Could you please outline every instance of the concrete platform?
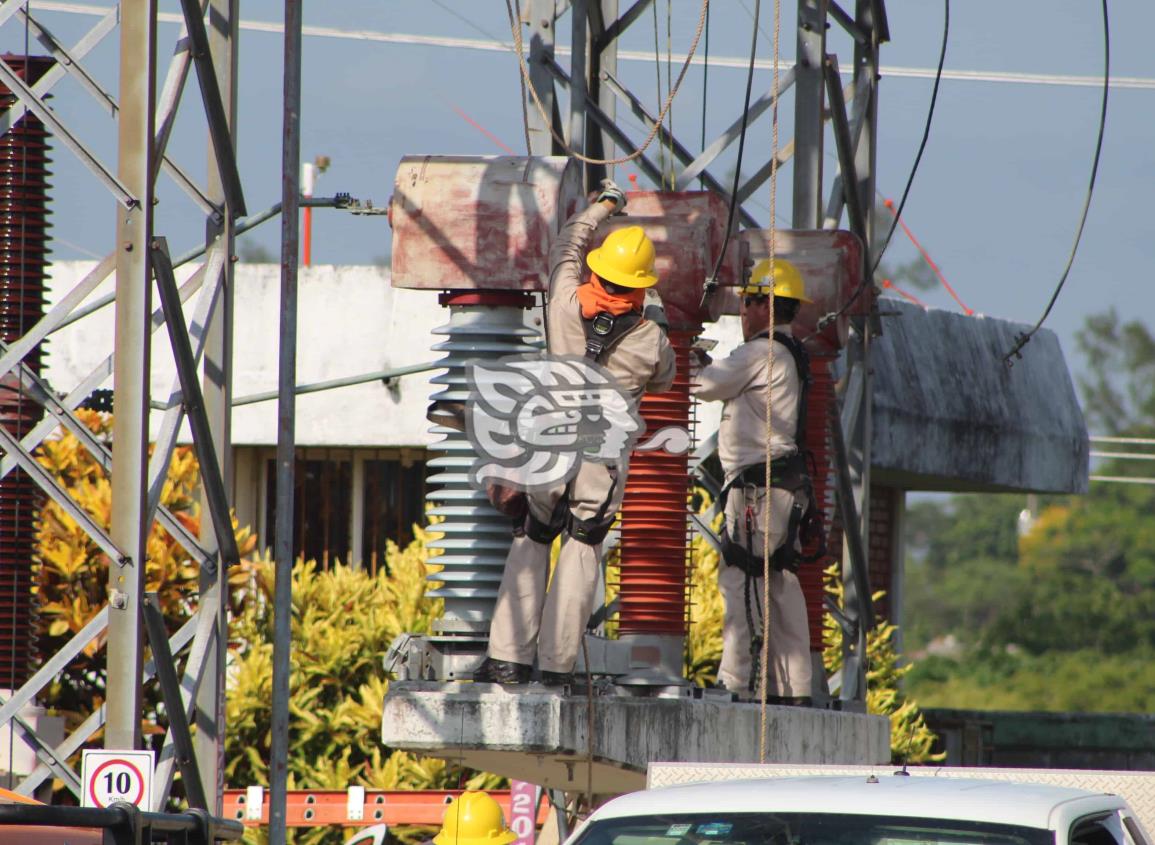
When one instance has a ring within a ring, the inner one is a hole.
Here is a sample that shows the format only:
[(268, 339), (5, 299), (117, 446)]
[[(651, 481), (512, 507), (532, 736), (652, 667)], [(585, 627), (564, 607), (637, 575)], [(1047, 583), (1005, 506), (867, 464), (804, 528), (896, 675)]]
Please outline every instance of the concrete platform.
[[(608, 795), (644, 788), (647, 765), (652, 761), (757, 763), (761, 717), (758, 704), (728, 702), (719, 696), (664, 698), (596, 694), (590, 699), (584, 694), (564, 695), (533, 685), (511, 691), (496, 685), (393, 682), (385, 699), (381, 738), (387, 746), (460, 762), (464, 765), (557, 789), (585, 791)], [(876, 764), (890, 761), (888, 720), (884, 717), (834, 711), (773, 706), (767, 707), (768, 763)]]

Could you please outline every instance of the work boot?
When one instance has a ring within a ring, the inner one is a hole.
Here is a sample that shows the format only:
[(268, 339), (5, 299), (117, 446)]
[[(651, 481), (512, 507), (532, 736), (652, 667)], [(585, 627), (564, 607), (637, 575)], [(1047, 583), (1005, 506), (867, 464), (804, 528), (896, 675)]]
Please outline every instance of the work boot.
[(541, 670), (541, 683), (545, 686), (573, 686), (574, 682), (574, 674), (571, 672), (556, 672), (545, 670)]
[(808, 696), (774, 696), (772, 695), (767, 697), (767, 703), (782, 706), (791, 706), (808, 708), (813, 706), (812, 698)]
[(509, 685), (528, 684), (532, 667), (528, 665), (496, 659), (487, 656), (472, 677), (475, 682), (494, 683)]

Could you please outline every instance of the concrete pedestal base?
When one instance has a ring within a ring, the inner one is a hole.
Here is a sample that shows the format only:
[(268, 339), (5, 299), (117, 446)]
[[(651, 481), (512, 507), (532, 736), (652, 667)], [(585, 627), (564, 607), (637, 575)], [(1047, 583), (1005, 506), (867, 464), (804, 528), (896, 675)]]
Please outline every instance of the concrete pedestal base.
[[(701, 697), (625, 697), (597, 692), (591, 699), (583, 693), (571, 695), (534, 685), (510, 689), (488, 684), (437, 684), (394, 682), (385, 700), (381, 738), (386, 746), (457, 761), (466, 766), (558, 789), (608, 795), (644, 788), (646, 766), (653, 761), (706, 762), (758, 762), (761, 710), (758, 704), (731, 702), (707, 693)], [(889, 762), (889, 721), (884, 717), (834, 711), (772, 706), (767, 707), (767, 763), (879, 764)]]

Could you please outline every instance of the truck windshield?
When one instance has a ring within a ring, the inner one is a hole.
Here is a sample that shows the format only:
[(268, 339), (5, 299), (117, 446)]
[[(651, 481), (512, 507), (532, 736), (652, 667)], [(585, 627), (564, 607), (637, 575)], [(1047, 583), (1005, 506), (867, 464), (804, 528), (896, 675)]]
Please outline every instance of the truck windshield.
[(809, 813), (731, 813), (722, 812), (641, 816), (605, 819), (591, 823), (572, 845), (1055, 845), (1054, 834), (1047, 830), (1000, 824), (900, 816), (875, 816)]

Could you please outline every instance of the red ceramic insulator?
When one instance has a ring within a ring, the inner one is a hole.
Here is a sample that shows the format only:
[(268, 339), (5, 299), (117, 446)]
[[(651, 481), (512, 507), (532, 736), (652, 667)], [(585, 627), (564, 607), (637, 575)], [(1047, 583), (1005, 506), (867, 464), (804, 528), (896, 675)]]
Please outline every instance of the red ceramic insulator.
[[(835, 356), (818, 354), (811, 352), (811, 384), (807, 398), (806, 445), (815, 458), (812, 473), (815, 497), (824, 514), (824, 534), (829, 537), (835, 508), (832, 450), (829, 429), (832, 409), (836, 400), (834, 383), (830, 368)], [(806, 601), (812, 651), (821, 651), (824, 644), (823, 627), (825, 587), (823, 574), (831, 562), (840, 558), (840, 550), (828, 546), (827, 554), (820, 559), (803, 565), (799, 571), (799, 578)], [(813, 543), (802, 549), (805, 556), (813, 555), (817, 550), (817, 543)]]
[[(663, 450), (633, 452), (622, 505), (619, 634), (684, 635), (687, 629), (688, 553), (688, 523), (686, 512), (688, 481), (688, 454), (673, 455)], [(677, 374), (671, 390), (662, 394), (644, 396), (639, 410), (646, 422), (646, 438), (668, 426), (690, 428), (690, 390), (689, 349), (698, 331), (672, 331), (669, 336), (677, 358)]]
[(534, 297), (532, 293), (519, 291), (479, 290), (456, 290), (442, 292), (438, 298), (439, 304), (444, 307), (457, 306), (479, 306), (532, 308), (534, 304)]
[[(30, 329), (44, 314), (45, 269), (48, 233), (47, 211), (48, 168), (47, 133), (39, 119), (25, 111), (0, 138), (0, 338), (10, 344)], [(41, 497), (38, 486), (19, 469), (0, 481), (0, 631), (0, 688), (16, 689), (29, 678), (36, 649), (36, 614), (32, 591), (31, 569)], [(0, 423), (19, 440), (42, 418), (42, 408), (22, 391), (15, 373), (0, 380)], [(52, 59), (5, 54), (4, 60), (30, 85), (40, 78), (54, 63)], [(16, 97), (0, 83), (0, 113), (16, 108)], [(33, 372), (40, 372), (42, 345), (25, 357), (24, 362)]]

